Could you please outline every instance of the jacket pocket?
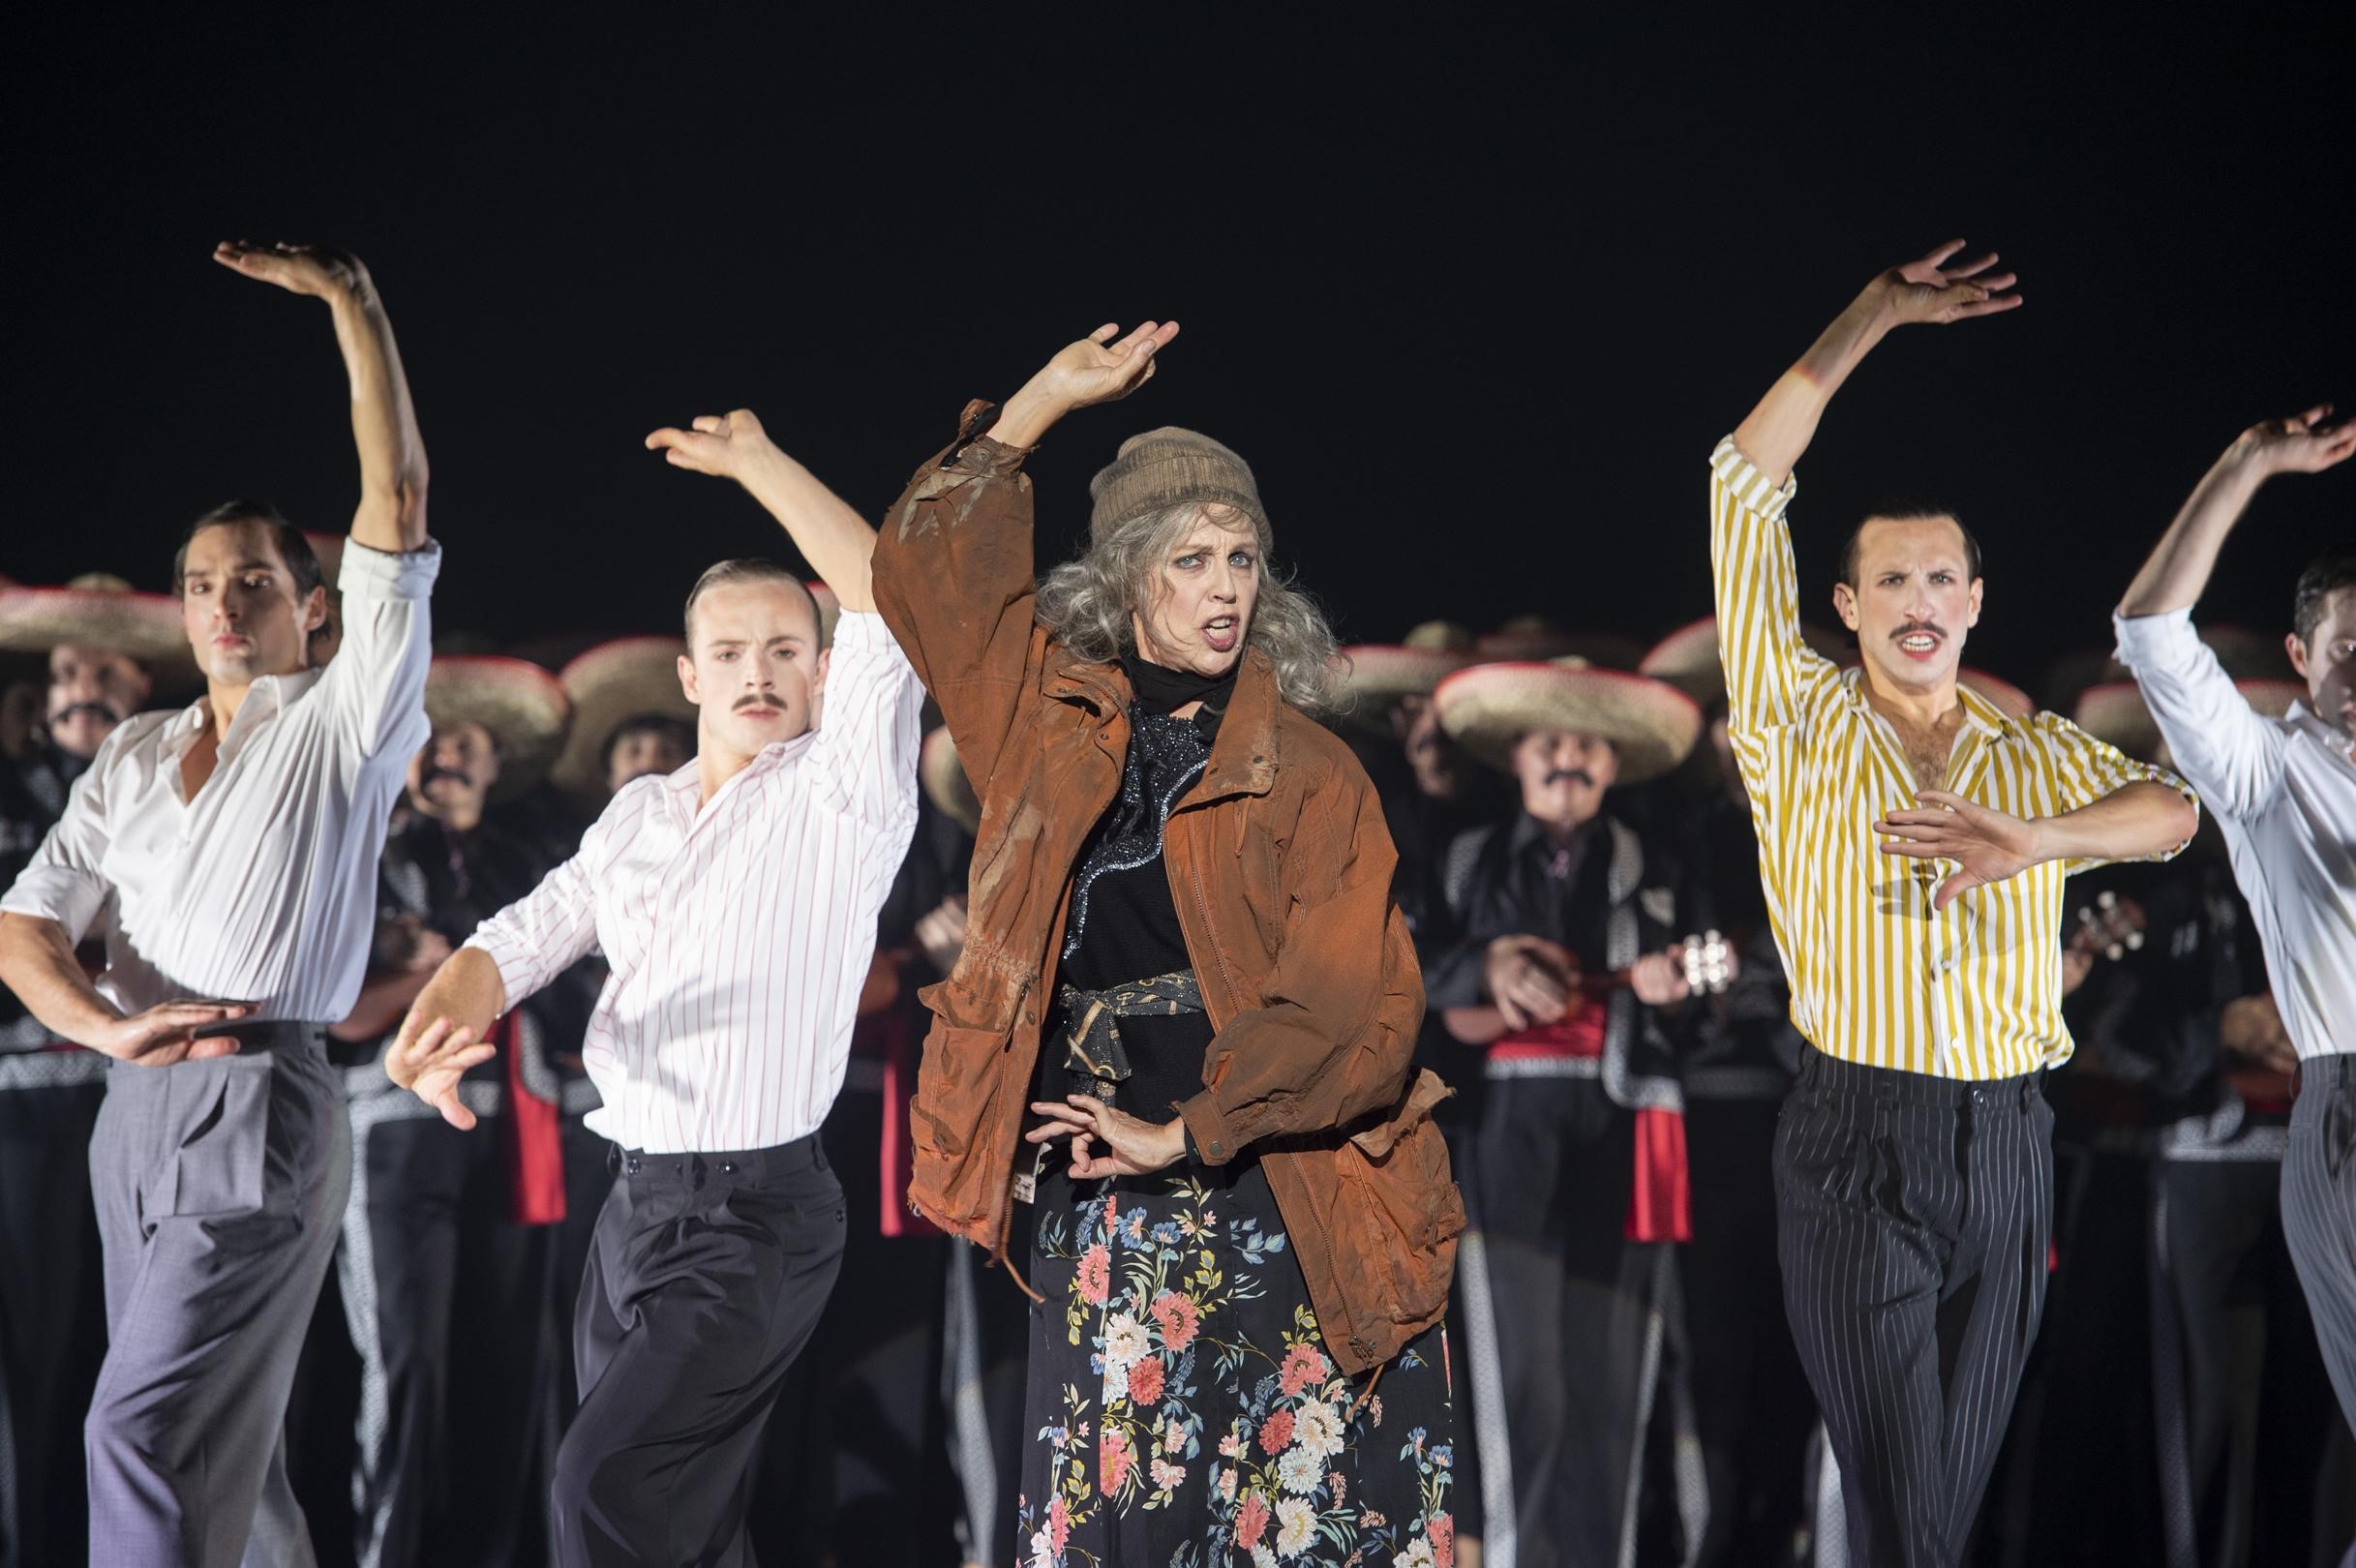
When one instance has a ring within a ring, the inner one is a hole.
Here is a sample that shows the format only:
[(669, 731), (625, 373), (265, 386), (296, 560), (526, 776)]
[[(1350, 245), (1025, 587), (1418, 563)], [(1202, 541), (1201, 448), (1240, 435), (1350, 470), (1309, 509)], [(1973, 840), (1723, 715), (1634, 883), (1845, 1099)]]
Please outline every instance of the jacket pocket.
[[(272, 1064), (266, 1056), (222, 1058), (218, 1067), (199, 1067), (190, 1087), (189, 1114), (181, 1118), (183, 1131), (171, 1164), (172, 1191), (162, 1211), (172, 1217), (220, 1216), (257, 1213), (264, 1207)], [(152, 1070), (187, 1073), (186, 1066)]]
[(1360, 1284), (1344, 1286), (1378, 1296), (1382, 1314), (1395, 1324), (1419, 1326), (1436, 1319), (1445, 1307), (1453, 1267), (1454, 1242), (1466, 1223), (1461, 1195), (1452, 1178), (1447, 1150), (1430, 1110), (1446, 1093), (1445, 1086), (1427, 1070), (1398, 1115), (1347, 1141), (1332, 1157), (1341, 1168), (1339, 1205), (1356, 1256), (1339, 1260)]

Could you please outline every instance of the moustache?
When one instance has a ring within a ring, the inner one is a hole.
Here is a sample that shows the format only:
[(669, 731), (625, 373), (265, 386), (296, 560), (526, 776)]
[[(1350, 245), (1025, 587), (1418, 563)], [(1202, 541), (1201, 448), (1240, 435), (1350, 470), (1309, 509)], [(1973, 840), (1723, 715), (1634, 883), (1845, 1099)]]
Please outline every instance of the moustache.
[(104, 702), (92, 700), (71, 704), (51, 715), (49, 721), (51, 725), (61, 724), (79, 714), (91, 714), (112, 724), (120, 724), (125, 716)]
[(740, 698), (732, 705), (731, 712), (739, 712), (754, 708), (770, 708), (783, 710), (784, 705), (779, 699), (755, 695)]
[(1590, 773), (1582, 768), (1552, 769), (1546, 776), (1545, 783), (1550, 786), (1556, 783), (1565, 781), (1575, 781), (1585, 786), (1593, 787), (1595, 781)]
[(1894, 630), (1890, 635), (1890, 640), (1895, 641), (1905, 637), (1919, 634), (1930, 634), (1945, 640), (1948, 636), (1943, 627), (1934, 622), (1914, 622), (1910, 621)]
[(421, 772), (419, 784), (421, 790), (429, 789), (437, 782), (445, 779), (470, 785), (470, 777), (463, 770), (436, 766), (430, 766)]

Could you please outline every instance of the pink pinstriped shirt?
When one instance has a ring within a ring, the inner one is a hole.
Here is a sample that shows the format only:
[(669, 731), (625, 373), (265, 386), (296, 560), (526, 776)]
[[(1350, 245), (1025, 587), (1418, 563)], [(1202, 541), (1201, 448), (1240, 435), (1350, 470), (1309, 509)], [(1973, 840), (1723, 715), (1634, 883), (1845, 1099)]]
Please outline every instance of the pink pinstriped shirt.
[(844, 1078), (857, 1002), (875, 946), (877, 917), (914, 832), (921, 686), (878, 615), (844, 613), (836, 629), (820, 728), (766, 749), (697, 811), (697, 767), (626, 785), (585, 836), (580, 852), (527, 896), (482, 924), (468, 943), (494, 958), (512, 1006), (591, 950), (601, 950), (612, 969), (588, 1030), (583, 1059), (603, 1102), (588, 1125), (624, 1147), (657, 1153), (741, 1151), (782, 1144), (819, 1129)]

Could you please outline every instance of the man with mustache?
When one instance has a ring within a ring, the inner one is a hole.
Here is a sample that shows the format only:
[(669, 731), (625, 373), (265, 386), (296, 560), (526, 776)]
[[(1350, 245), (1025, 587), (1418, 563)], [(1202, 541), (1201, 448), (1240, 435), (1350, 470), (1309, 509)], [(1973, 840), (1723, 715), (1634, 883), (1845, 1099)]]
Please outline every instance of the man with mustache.
[[(686, 768), (625, 784), (589, 831), (577, 855), (478, 928), (420, 993), (385, 1061), (388, 1073), (463, 1130), (475, 1124), (460, 1080), (496, 1052), (483, 1039), (494, 1021), (595, 948), (612, 965), (583, 1052), (602, 1102), (589, 1125), (620, 1145), (619, 1175), (596, 1222), (573, 1331), (582, 1404), (558, 1452), (553, 1505), (556, 1560), (568, 1566), (741, 1560), (749, 1468), (762, 1427), (831, 1290), (846, 1243), (844, 1198), (817, 1135), (845, 1075), (853, 1023), (875, 946), (877, 916), (914, 833), (921, 693), (914, 670), (872, 607), (873, 529), (740, 410), (649, 437), (674, 466), (736, 479), (777, 519), (841, 601), (833, 648), (824, 648), (815, 595), (781, 565), (740, 558), (710, 567), (690, 591), (677, 678), (698, 712), (698, 755)], [(827, 721), (811, 728), (823, 686)]]
[(1672, 1243), (1688, 1237), (1680, 1096), (1662, 1012), (1685, 999), (1685, 977), (1669, 955), (1682, 899), (1676, 867), (1632, 827), (1604, 810), (1608, 791), (1664, 774), (1692, 748), (1700, 728), (1696, 705), (1664, 682), (1589, 667), (1573, 658), (1476, 665), (1439, 680), (1432, 702), (1450, 739), (1519, 783), (1520, 809), (1506, 823), (1465, 831), (1446, 850), (1438, 916), (1454, 940), (1434, 940), (1425, 974), (1428, 1007), (1465, 1046), (1486, 1048), (1472, 1072), (1451, 1063), (1450, 1076), (1485, 1079), (1480, 1107), (1460, 1134), (1471, 1246), (1460, 1246), (1455, 1311), (1465, 1319), (1484, 1509), (1483, 1550), (1530, 1565), (1632, 1561), (1651, 1426), (1690, 1407), (1664, 1372), (1656, 1326), (1677, 1318)]
[(2296, 583), (2286, 650), (2307, 693), (2279, 719), (2257, 714), (2193, 630), (2190, 612), (2206, 588), (2224, 541), (2260, 487), (2275, 474), (2323, 471), (2356, 455), (2356, 419), (2331, 423), (2329, 406), (2246, 430), (2202, 479), (2128, 589), (2114, 618), (2120, 659), (2131, 669), (2178, 765), (2210, 802), (2256, 922), (2282, 1025), (2298, 1054), (2298, 1087), (2281, 1171), (2281, 1221), (2342, 1410), (2356, 1423), (2356, 553), (2336, 550), (2311, 563)]
[[(364, 1568), (507, 1563), (523, 1553), (540, 1514), (534, 1461), (555, 1396), (556, 1348), (546, 1335), (559, 1222), (567, 1212), (559, 1114), (595, 1103), (586, 1082), (559, 1064), (577, 1055), (595, 991), (572, 972), (518, 1008), (503, 1024), (510, 1051), (468, 1076), (461, 1096), (498, 1129), (495, 1137), (468, 1137), (388, 1079), (380, 1058), (403, 1015), (442, 961), (492, 913), (529, 892), (555, 862), (530, 835), (502, 824), (492, 805), (524, 796), (545, 771), (563, 735), (567, 706), (558, 679), (533, 664), (497, 657), (446, 656), (434, 660), (424, 696), (433, 734), (408, 766), (407, 820), (389, 834), (379, 865), (377, 944), (358, 1004), (329, 1034), (341, 1042), (353, 1140), (351, 1188), (338, 1257), (340, 1291), (363, 1375), (354, 1478), (354, 1560)], [(454, 1344), (481, 1344), (484, 1354), (454, 1355)]]
[(1893, 327), (1972, 319), (2020, 304), (1993, 256), (1952, 266), (1960, 241), (1876, 278), (1712, 454), (1712, 553), (1732, 742), (1757, 829), (1767, 913), (1793, 991), (1792, 1019), (1810, 1043), (1778, 1128), (1774, 1163), (1785, 1305), (1839, 1465), (1852, 1553), (1876, 1565), (1955, 1564), (1983, 1494), (2042, 1307), (2052, 1210), (2051, 1120), (2039, 1081), (2073, 1048), (2060, 1010), (2064, 875), (2099, 860), (2170, 856), (2190, 838), (2198, 809), (2163, 770), (2136, 764), (2049, 712), (2017, 719), (1957, 681), (1957, 660), (1983, 600), (1977, 544), (1950, 513), (1908, 508), (1868, 515), (1843, 549), (1832, 603), (1862, 650), (1861, 669), (1846, 673), (1806, 646), (1787, 511), (1796, 466), (1834, 391)]
[[(316, 557), (298, 530), (257, 502), (227, 502), (190, 526), (174, 564), (182, 622), (207, 681), (192, 706), (127, 721), (106, 739), (33, 862), (0, 902), (0, 978), (53, 1033), (116, 1057), (90, 1155), (106, 1262), (109, 1348), (85, 1424), (92, 1561), (147, 1565), (310, 1562), (309, 1539), (284, 1466), (283, 1419), (300, 1347), (335, 1243), (349, 1169), (340, 1086), (324, 1053), (323, 1027), (349, 1010), (367, 958), (375, 863), (403, 768), (427, 730), (419, 700), (431, 646), (427, 603), (440, 557), (425, 530), (426, 460), (387, 314), (364, 265), (324, 247), (221, 245), (214, 259), (244, 276), (324, 302), (342, 352), (362, 484), (342, 573), (347, 638), (329, 670), (309, 665), (309, 641), (326, 607)], [(93, 983), (75, 957), (75, 943), (103, 923), (106, 967)]]

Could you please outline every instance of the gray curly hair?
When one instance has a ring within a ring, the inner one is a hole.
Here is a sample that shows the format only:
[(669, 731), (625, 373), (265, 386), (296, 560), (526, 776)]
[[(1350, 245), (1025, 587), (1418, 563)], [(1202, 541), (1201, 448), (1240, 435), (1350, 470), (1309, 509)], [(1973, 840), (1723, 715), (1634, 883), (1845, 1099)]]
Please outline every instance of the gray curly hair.
[(1127, 519), (1095, 537), (1083, 555), (1051, 569), (1039, 583), (1035, 619), (1080, 658), (1108, 662), (1136, 651), (1133, 618), (1161, 588), (1160, 565), (1187, 531), (1205, 519), (1226, 528), (1249, 522), (1254, 537), (1257, 592), (1245, 645), (1261, 650), (1272, 660), (1282, 699), (1304, 711), (1324, 716), (1345, 706), (1339, 678), (1336, 638), (1315, 600), (1270, 568), (1271, 536), (1266, 525), (1225, 505), (1186, 502)]

